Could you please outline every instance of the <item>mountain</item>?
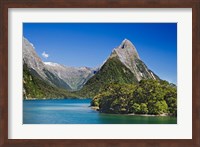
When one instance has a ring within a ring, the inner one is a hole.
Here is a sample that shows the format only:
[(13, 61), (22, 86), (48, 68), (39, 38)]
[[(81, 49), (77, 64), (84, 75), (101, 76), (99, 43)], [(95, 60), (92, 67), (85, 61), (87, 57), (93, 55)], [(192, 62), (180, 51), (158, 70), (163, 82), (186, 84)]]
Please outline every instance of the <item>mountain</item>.
[(27, 39), (23, 38), (23, 61), (31, 71), (32, 74), (34, 74), (44, 80), (53, 85), (57, 87), (63, 88), (74, 91), (75, 90), (79, 90), (84, 85), (86, 81), (94, 75), (94, 72), (98, 69), (93, 68), (83, 67), (69, 67), (56, 63), (48, 62), (44, 62), (40, 59), (35, 50), (33, 44), (30, 43)]
[(66, 67), (66, 66), (55, 63), (49, 62), (44, 62), (46, 69), (47, 69), (52, 73), (61, 79), (69, 85), (72, 90), (78, 90), (82, 88), (82, 87), (87, 81), (89, 79), (94, 75), (94, 73), (97, 69), (90, 68), (86, 67)]
[(60, 78), (55, 75), (45, 67), (45, 65), (42, 60), (41, 60), (37, 54), (33, 45), (25, 38), (23, 38), (22, 46), (23, 50), (23, 65), (27, 67), (32, 75), (36, 76), (36, 77), (41, 79), (42, 80), (43, 80), (49, 84), (50, 84), (56, 87), (63, 88), (70, 90), (71, 90), (70, 86)]
[(90, 79), (87, 82), (81, 90), (80, 93), (89, 97), (92, 96), (92, 97), (102, 90), (102, 88), (111, 83), (137, 83), (141, 80), (144, 79), (148, 79), (159, 80), (159, 77), (150, 70), (140, 58), (135, 47), (129, 40), (126, 39), (122, 41), (122, 43), (116, 48), (114, 48), (111, 54), (101, 67), (99, 71)]
[[(37, 96), (41, 97), (45, 92), (36, 95), (34, 95), (34, 92), (27, 88), (29, 88), (36, 89), (39, 91), (46, 86), (47, 87), (52, 87), (49, 89), (55, 89), (52, 91), (59, 91), (58, 89), (73, 91), (79, 90), (87, 81), (87, 80), (93, 76), (95, 71), (99, 69), (94, 68), (82, 67), (69, 67), (55, 63), (49, 62), (43, 62), (40, 57), (36, 53), (34, 45), (27, 40), (27, 39), (23, 37), (22, 45), (23, 51), (23, 60), (24, 90), (24, 94), (25, 92), (27, 97), (28, 95), (31, 97)], [(34, 79), (35, 81), (30, 80), (30, 79)], [(46, 93), (48, 93), (47, 89)], [(35, 93), (37, 93), (36, 90)], [(26, 78), (29, 77), (31, 78)], [(67, 94), (69, 93), (68, 91)], [(33, 87), (34, 84), (34, 88)]]

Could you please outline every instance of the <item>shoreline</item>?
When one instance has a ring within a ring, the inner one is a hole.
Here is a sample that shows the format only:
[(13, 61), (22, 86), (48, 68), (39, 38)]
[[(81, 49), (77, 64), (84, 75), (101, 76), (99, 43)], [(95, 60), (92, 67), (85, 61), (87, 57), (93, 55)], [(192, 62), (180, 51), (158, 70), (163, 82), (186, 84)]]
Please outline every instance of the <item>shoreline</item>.
[[(119, 114), (115, 113), (102, 113), (105, 114), (110, 114), (123, 115), (136, 116), (152, 116), (150, 117), (159, 116), (173, 116), (171, 114), (165, 113), (157, 115), (151, 114), (139, 114), (131, 113), (123, 114), (117, 113)], [(96, 111), (99, 111), (99, 107), (95, 106), (89, 106), (90, 108)], [(99, 113), (101, 113), (100, 111)], [(175, 116), (174, 115), (174, 117), (175, 117)]]
[(153, 116), (151, 117), (158, 116), (172, 116), (170, 114), (166, 113), (161, 114), (157, 115), (151, 114), (139, 114), (131, 113), (126, 115), (139, 116)]
[(57, 100), (70, 99), (92, 99), (90, 98), (23, 98), (23, 100)]

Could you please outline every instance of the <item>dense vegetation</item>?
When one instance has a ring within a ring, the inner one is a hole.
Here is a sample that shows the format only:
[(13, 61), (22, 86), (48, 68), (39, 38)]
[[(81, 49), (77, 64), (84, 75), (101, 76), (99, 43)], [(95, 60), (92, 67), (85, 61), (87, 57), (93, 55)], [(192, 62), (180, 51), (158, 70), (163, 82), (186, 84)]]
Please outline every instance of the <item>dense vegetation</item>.
[(99, 111), (105, 113), (109, 113), (126, 114), (130, 113), (141, 114), (154, 114), (152, 115), (168, 114), (176, 116), (177, 114), (177, 91), (176, 86), (170, 84), (166, 81), (148, 80), (141, 80), (138, 85), (128, 84), (110, 84), (106, 85), (102, 91), (94, 97), (91, 103), (92, 106), (99, 107)]
[(34, 75), (38, 73), (33, 74), (33, 70), (32, 73), (28, 70), (31, 70), (26, 66), (28, 65), (24, 64), (23, 69), (23, 97), (26, 98), (58, 98), (73, 97), (77, 97), (76, 95), (72, 93), (67, 91), (67, 90), (52, 86), (52, 85), (41, 79), (40, 80), (39, 76)]
[(101, 68), (101, 70), (96, 73), (91, 79), (89, 79), (82, 89), (78, 92), (79, 94), (85, 97), (93, 97), (100, 92), (102, 88), (111, 83), (137, 83), (136, 77), (134, 75), (131, 71), (116, 58), (111, 58), (107, 60), (107, 61)]

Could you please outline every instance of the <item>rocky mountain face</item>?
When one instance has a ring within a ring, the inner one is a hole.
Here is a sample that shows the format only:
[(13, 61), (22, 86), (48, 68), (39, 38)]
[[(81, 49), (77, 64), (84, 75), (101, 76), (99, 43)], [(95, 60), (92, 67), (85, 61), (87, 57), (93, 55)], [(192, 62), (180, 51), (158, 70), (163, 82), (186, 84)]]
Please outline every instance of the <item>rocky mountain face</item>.
[(79, 90), (86, 83), (88, 79), (92, 77), (97, 69), (96, 69), (84, 67), (77, 68), (79, 67), (66, 67), (66, 66), (55, 63), (48, 62), (44, 62), (40, 59), (35, 50), (33, 44), (32, 44), (25, 38), (23, 38), (23, 45), (22, 43), (23, 51), (23, 64), (29, 69), (30, 73), (39, 78), (56, 87), (63, 88), (72, 91)]
[(23, 37), (22, 43), (23, 57), (23, 64), (24, 64), (28, 65), (26, 66), (33, 70), (40, 76), (41, 76), (42, 79), (46, 79), (47, 77), (45, 73), (44, 72), (45, 67), (44, 67), (45, 65), (44, 64), (37, 54), (35, 50), (35, 48), (27, 39)]
[(37, 98), (37, 99), (44, 98), (60, 98), (73, 97), (71, 98), (77, 97), (76, 95), (71, 92), (70, 92), (66, 90), (53, 85), (54, 84), (51, 84), (47, 81), (43, 79), (38, 75), (35, 74), (33, 70), (28, 67), (27, 64), (24, 64), (23, 67), (23, 95), (24, 99), (28, 99)]
[(49, 62), (44, 62), (45, 66), (46, 69), (61, 79), (69, 85), (72, 90), (78, 90), (82, 88), (82, 87), (87, 81), (89, 79), (94, 75), (94, 72), (98, 69), (94, 69), (86, 67), (79, 67), (81, 68), (75, 67), (66, 67), (66, 66), (55, 63)]
[(82, 95), (92, 96), (96, 95), (100, 90), (108, 84), (113, 83), (137, 83), (141, 80), (144, 79), (148, 79), (159, 80), (159, 77), (152, 72), (139, 57), (139, 56), (135, 47), (129, 40), (126, 39), (122, 41), (122, 43), (116, 48), (114, 48), (111, 54), (106, 61), (101, 67), (99, 71), (90, 79), (88, 81), (80, 91), (84, 94)]

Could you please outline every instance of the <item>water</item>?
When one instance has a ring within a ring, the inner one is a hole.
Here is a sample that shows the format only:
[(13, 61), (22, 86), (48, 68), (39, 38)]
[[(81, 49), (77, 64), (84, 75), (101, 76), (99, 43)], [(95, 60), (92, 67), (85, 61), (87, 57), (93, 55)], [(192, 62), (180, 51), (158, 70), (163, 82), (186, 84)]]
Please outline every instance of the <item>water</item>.
[(24, 100), (23, 103), (23, 124), (176, 124), (178, 120), (174, 117), (164, 116), (133, 116), (129, 115), (107, 114), (103, 114), (98, 112), (94, 110), (89, 107), (91, 99), (64, 99), (62, 100)]

